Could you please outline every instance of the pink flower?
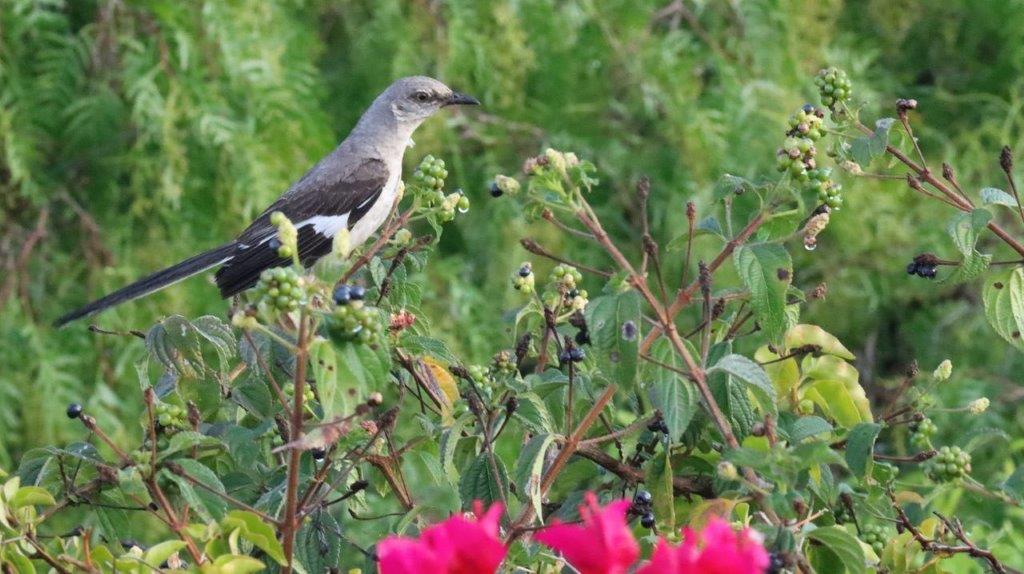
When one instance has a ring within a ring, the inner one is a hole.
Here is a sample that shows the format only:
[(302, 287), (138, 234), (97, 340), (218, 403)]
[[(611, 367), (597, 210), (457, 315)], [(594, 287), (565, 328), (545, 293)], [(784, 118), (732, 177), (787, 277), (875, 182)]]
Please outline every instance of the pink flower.
[(477, 520), (469, 520), (460, 514), (425, 529), (418, 540), (391, 536), (380, 542), (377, 548), (380, 574), (494, 574), (508, 551), (498, 536), (499, 519), (503, 509), (500, 504), (494, 504), (485, 514), (480, 503), (476, 502), (473, 507)]
[(661, 538), (649, 563), (639, 570), (638, 574), (763, 574), (769, 565), (769, 556), (762, 544), (760, 534), (746, 527), (737, 533), (727, 521), (713, 516), (700, 534), (689, 528), (684, 530), (683, 542), (675, 548)]
[(554, 524), (538, 532), (534, 537), (538, 541), (560, 552), (569, 563), (582, 574), (624, 574), (639, 556), (639, 548), (625, 519), (630, 503), (627, 499), (613, 502), (601, 509), (594, 493), (588, 492), (579, 511), (584, 525)]

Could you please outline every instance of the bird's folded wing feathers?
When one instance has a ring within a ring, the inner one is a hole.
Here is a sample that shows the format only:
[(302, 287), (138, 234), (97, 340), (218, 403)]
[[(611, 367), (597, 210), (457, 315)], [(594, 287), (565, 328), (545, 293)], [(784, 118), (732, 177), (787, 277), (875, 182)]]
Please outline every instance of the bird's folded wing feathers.
[(389, 179), (389, 171), (383, 160), (367, 158), (352, 164), (347, 170), (336, 164), (342, 160), (329, 156), (308, 173), (257, 218), (237, 239), (237, 248), (232, 257), (216, 274), (216, 281), (223, 297), (229, 297), (253, 286), (264, 269), (287, 265), (291, 260), (279, 257), (268, 241), (276, 236), (277, 230), (270, 222), (271, 214), (280, 210), (298, 229), (298, 255), (303, 264), (308, 266), (331, 251), (334, 235), (343, 228), (351, 229), (377, 201)]

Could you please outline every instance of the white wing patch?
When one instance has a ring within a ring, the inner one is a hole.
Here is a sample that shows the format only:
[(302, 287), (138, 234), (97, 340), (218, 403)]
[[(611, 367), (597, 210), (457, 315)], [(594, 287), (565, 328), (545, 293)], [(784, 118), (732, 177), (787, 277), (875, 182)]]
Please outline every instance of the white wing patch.
[(336, 233), (341, 230), (346, 228), (349, 215), (347, 212), (346, 214), (334, 216), (314, 216), (297, 224), (296, 227), (300, 227), (308, 225), (312, 225), (315, 231), (319, 234), (332, 239)]

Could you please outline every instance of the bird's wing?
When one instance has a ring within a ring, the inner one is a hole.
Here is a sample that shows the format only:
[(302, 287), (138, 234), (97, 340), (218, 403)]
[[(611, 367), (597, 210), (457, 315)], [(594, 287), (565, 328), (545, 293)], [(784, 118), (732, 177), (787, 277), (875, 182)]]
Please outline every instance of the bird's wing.
[(331, 251), (334, 235), (342, 229), (351, 229), (379, 199), (389, 178), (389, 170), (381, 159), (369, 158), (350, 164), (348, 169), (340, 167), (337, 158), (329, 156), (297, 182), (255, 220), (237, 239), (237, 249), (230, 259), (217, 271), (216, 280), (223, 297), (229, 297), (253, 286), (264, 269), (290, 264), (290, 259), (280, 258), (271, 240), (277, 236), (277, 230), (270, 222), (270, 215), (280, 210), (298, 229), (298, 254), (301, 262), (307, 267)]

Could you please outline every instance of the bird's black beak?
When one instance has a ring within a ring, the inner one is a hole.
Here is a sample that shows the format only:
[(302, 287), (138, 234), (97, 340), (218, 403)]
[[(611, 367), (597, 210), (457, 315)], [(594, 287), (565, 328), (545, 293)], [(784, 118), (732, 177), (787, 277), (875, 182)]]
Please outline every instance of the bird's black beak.
[(469, 95), (457, 92), (453, 92), (444, 104), (445, 106), (452, 105), (480, 105), (479, 100)]

